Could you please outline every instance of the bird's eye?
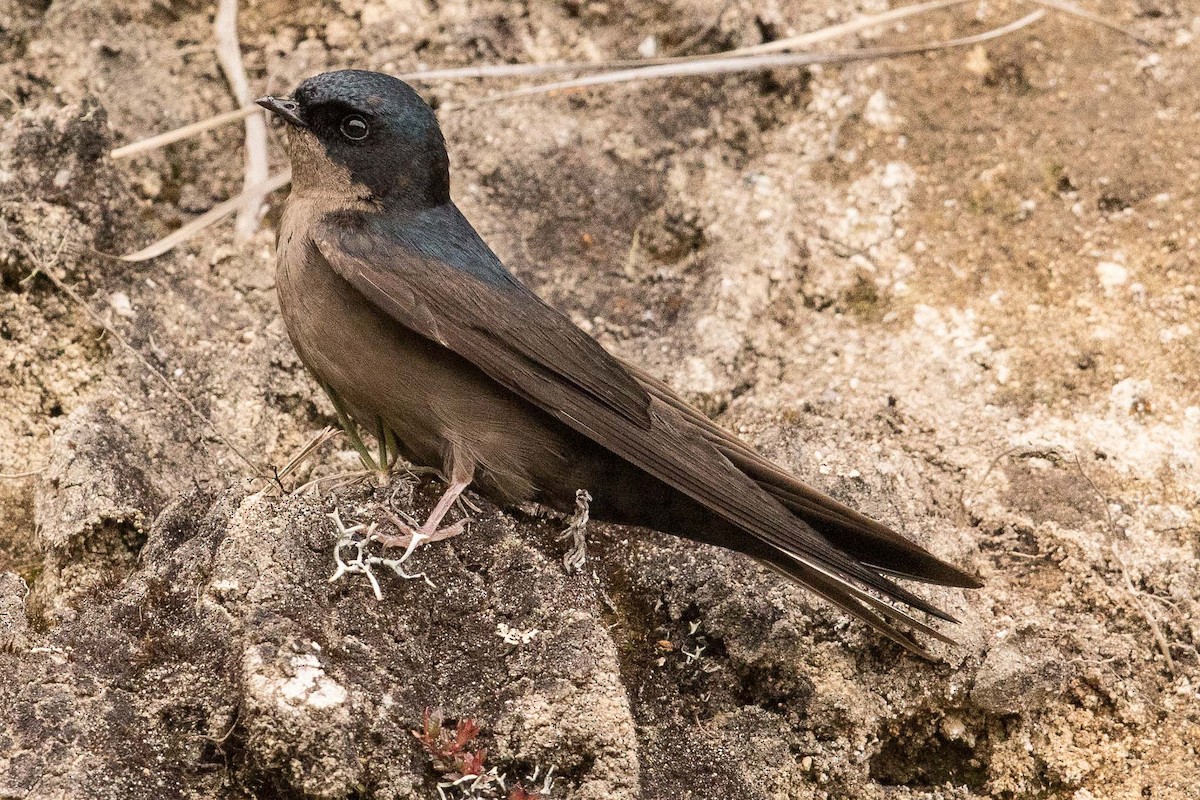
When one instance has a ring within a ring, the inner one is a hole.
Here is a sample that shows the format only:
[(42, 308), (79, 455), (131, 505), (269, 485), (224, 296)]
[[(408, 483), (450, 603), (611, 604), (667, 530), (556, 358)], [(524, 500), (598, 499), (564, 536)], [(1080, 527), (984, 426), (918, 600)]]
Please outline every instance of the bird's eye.
[(352, 114), (343, 118), (340, 124), (340, 131), (347, 138), (354, 141), (360, 141), (366, 138), (369, 132), (369, 126), (362, 116), (356, 114)]

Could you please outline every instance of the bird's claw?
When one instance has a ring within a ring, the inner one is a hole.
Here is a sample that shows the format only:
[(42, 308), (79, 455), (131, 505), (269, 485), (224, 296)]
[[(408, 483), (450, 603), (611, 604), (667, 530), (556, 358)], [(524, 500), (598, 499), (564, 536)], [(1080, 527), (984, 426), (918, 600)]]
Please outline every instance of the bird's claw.
[(414, 528), (394, 514), (389, 514), (392, 523), (398, 530), (399, 534), (376, 534), (376, 539), (385, 547), (404, 547), (406, 552), (398, 559), (398, 563), (404, 563), (419, 546), (428, 542), (436, 542), (456, 536), (464, 532), (468, 520), (462, 520), (450, 525), (432, 529), (424, 525), (419, 528)]

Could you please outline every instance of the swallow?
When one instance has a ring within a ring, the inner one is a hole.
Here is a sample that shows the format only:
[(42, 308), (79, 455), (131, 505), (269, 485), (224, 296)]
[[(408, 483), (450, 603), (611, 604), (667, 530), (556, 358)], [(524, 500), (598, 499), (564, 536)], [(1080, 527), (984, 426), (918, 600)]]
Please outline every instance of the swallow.
[(520, 282), (486, 244), (451, 199), (448, 152), (434, 112), (408, 84), (381, 73), (347, 70), (320, 74), (301, 83), (290, 97), (263, 97), (256, 102), (284, 121), (293, 181), (278, 230), (276, 283), (283, 320), (298, 355), (332, 399), (343, 427), (359, 426), (376, 434), (384, 462), (388, 446), (413, 463), (437, 469), (448, 486), (426, 521), (397, 542), (407, 546), (460, 533), (463, 523), (441, 526), (456, 499), (469, 486), (503, 507), (530, 501), (568, 512), (586, 491), (592, 519), (658, 531), (743, 553), (795, 581), (910, 651), (927, 656), (917, 633), (952, 642), (918, 613), (954, 623), (955, 619), (895, 581), (899, 578), (953, 587), (978, 588), (981, 582), (883, 525), (804, 484), (693, 408), (664, 383), (616, 357)]

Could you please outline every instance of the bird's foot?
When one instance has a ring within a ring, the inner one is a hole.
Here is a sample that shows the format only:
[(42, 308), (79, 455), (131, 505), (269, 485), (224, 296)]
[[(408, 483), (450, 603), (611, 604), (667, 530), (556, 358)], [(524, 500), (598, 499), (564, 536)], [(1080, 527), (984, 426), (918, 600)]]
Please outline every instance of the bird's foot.
[(389, 511), (388, 516), (399, 532), (395, 534), (385, 534), (377, 533), (374, 538), (385, 547), (404, 547), (405, 551), (397, 562), (404, 563), (416, 548), (426, 543), (444, 540), (463, 533), (470, 519), (465, 519), (448, 526), (436, 527), (428, 521), (420, 527), (414, 527)]
[(447, 526), (440, 526), (441, 521), (469, 484), (467, 480), (455, 480), (450, 483), (423, 525), (417, 527), (390, 511), (386, 512), (399, 533), (394, 535), (376, 534), (376, 539), (386, 547), (405, 547), (405, 551), (397, 563), (404, 563), (418, 546), (427, 542), (438, 541), (453, 537), (464, 531), (469, 518)]
[(561, 538), (572, 537), (573, 542), (572, 546), (566, 553), (563, 558), (564, 567), (569, 571), (582, 571), (587, 559), (586, 527), (589, 520), (591, 496), (586, 490), (581, 489), (576, 491), (576, 509), (568, 521), (568, 526), (562, 533)]

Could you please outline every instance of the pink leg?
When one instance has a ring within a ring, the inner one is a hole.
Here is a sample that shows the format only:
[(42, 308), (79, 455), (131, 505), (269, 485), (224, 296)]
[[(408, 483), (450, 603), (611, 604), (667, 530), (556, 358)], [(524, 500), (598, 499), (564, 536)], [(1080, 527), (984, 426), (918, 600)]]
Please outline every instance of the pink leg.
[(381, 535), (377, 537), (386, 547), (405, 546), (406, 550), (398, 561), (404, 562), (419, 545), (431, 541), (439, 541), (460, 534), (464, 530), (467, 519), (442, 528), (437, 527), (461, 494), (469, 485), (470, 481), (462, 480), (455, 480), (448, 485), (442, 496), (423, 524), (416, 530), (392, 514), (392, 521), (400, 531), (399, 535)]

